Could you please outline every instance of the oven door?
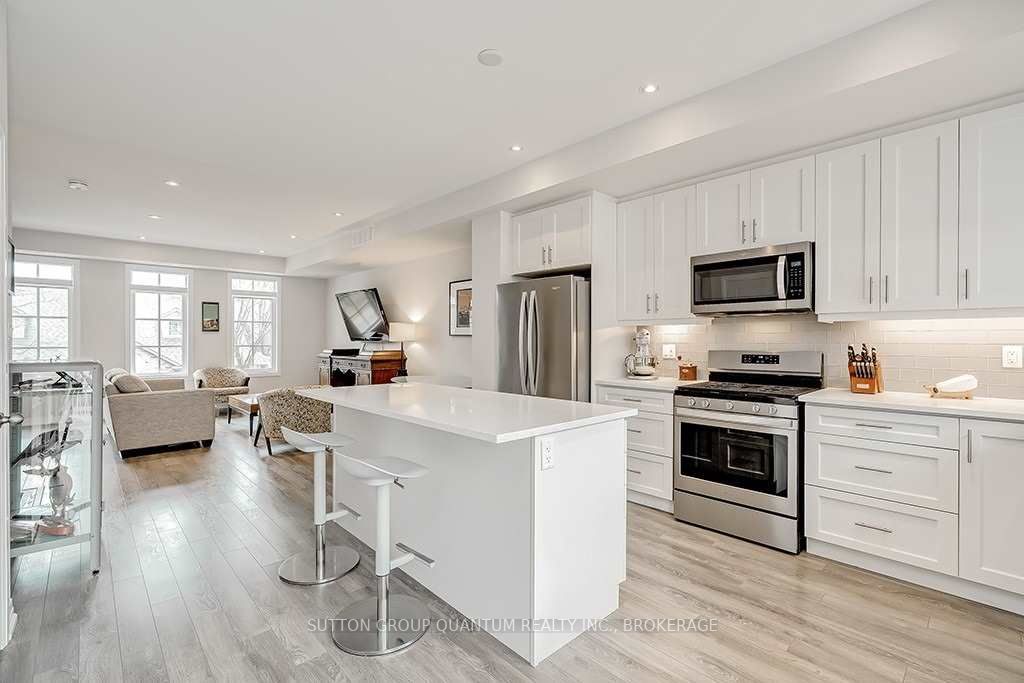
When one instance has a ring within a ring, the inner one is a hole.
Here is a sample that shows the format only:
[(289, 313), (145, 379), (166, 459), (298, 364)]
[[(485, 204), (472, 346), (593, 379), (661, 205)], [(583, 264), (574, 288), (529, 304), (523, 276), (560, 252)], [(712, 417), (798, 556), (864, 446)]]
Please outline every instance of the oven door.
[(696, 314), (718, 314), (784, 311), (791, 312), (812, 310), (813, 300), (811, 294), (811, 271), (812, 247), (809, 242), (696, 257), (692, 258), (692, 312)]
[(793, 517), (797, 517), (798, 493), (799, 433), (796, 420), (739, 415), (718, 419), (703, 412), (678, 407), (674, 423), (675, 430), (674, 485), (676, 489)]

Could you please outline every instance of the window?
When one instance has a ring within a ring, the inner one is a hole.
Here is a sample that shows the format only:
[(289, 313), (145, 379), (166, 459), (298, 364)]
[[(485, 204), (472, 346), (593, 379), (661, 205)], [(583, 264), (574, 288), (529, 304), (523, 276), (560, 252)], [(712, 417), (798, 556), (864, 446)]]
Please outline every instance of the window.
[(269, 374), (277, 372), (280, 280), (276, 278), (232, 274), (230, 278), (232, 297), (231, 307), (232, 321), (232, 363), (234, 367), (259, 374)]
[(176, 376), (185, 375), (187, 366), (190, 273), (182, 270), (132, 266), (128, 268), (129, 290), (129, 364), (132, 372), (141, 375), (163, 375)]
[(78, 265), (77, 261), (17, 254), (14, 266), (15, 291), (12, 303), (12, 347), (11, 358), (15, 361), (32, 361), (69, 360), (73, 351), (75, 294)]

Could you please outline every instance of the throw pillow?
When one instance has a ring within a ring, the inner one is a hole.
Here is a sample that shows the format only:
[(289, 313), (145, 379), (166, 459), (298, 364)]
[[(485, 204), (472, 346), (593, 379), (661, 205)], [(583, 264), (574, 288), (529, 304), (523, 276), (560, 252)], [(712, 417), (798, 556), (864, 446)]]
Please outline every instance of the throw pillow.
[(136, 375), (130, 374), (124, 374), (114, 378), (113, 385), (122, 393), (137, 393), (150, 392), (151, 388), (144, 380)]

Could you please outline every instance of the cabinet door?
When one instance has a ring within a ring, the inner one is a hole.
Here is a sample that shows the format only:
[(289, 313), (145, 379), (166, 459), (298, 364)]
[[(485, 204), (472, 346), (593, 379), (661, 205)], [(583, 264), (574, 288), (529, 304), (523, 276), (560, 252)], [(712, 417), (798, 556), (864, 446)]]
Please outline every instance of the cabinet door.
[(696, 190), (692, 185), (653, 196), (653, 229), (652, 233), (653, 251), (652, 256), (653, 266), (654, 318), (663, 320), (693, 317), (690, 310), (691, 274), (688, 235), (693, 229), (696, 216)]
[(720, 253), (752, 246), (750, 231), (749, 206), (750, 192), (750, 175), (748, 171), (703, 183), (697, 184), (698, 206), (698, 215), (694, 254)]
[(750, 235), (754, 245), (759, 246), (779, 245), (804, 241), (815, 241), (814, 190), (814, 157), (809, 156), (750, 171), (751, 213)]
[(544, 211), (540, 210), (512, 217), (512, 235), (514, 255), (513, 273), (521, 273), (542, 270), (547, 267), (547, 254), (546, 249)]
[(652, 247), (651, 243), (653, 199), (649, 196), (619, 203), (617, 213), (617, 304), (618, 318), (622, 321), (647, 320), (653, 313), (653, 274), (651, 266)]
[(589, 265), (591, 261), (591, 205), (589, 196), (551, 207), (552, 225), (549, 240), (549, 254), (552, 261), (548, 266), (563, 267), (581, 265)]
[(953, 310), (957, 306), (957, 196), (958, 122), (954, 120), (884, 138), (881, 143), (881, 311)]
[(960, 265), (959, 277), (961, 309), (986, 309), (1004, 307), (1021, 307), (1020, 284), (1021, 255), (1024, 251), (1024, 202), (1021, 191), (1024, 186), (1024, 103), (962, 118), (960, 122), (960, 152), (961, 158), (959, 227)]
[(1024, 479), (1024, 425), (970, 420), (961, 420), (962, 438), (960, 464), (960, 530), (959, 543), (960, 577), (1024, 595), (1024, 544), (1021, 540), (1021, 531), (1024, 527), (1024, 498), (1019, 487)]
[(878, 291), (880, 264), (880, 207), (879, 194), (880, 164), (880, 140), (864, 143), (819, 154), (816, 158), (816, 234), (815, 265), (816, 271), (815, 308), (818, 313), (876, 312), (880, 310)]

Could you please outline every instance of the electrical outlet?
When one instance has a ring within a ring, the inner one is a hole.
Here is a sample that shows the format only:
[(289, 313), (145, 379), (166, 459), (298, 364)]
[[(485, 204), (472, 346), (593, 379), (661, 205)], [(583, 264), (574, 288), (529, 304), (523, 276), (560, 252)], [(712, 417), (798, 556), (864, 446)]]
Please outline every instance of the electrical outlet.
[(547, 470), (554, 467), (553, 452), (553, 439), (549, 437), (545, 438), (542, 438), (540, 442), (541, 452), (541, 470)]
[(662, 359), (676, 359), (676, 344), (662, 344)]
[(1002, 348), (1002, 368), (1020, 369), (1024, 367), (1024, 347), (1017, 345), (1004, 345)]

